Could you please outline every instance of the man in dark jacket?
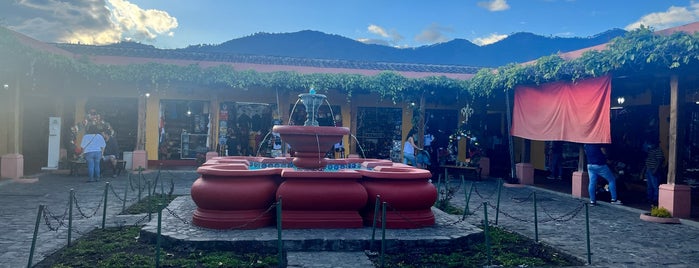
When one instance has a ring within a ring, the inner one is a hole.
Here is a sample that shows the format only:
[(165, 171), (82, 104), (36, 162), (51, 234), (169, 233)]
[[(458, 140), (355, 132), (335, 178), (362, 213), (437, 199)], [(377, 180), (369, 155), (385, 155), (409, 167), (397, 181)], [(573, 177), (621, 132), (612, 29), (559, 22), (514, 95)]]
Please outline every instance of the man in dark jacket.
[(597, 178), (601, 177), (608, 181), (609, 185), (609, 191), (611, 195), (611, 204), (623, 204), (617, 199), (616, 182), (616, 178), (607, 165), (606, 151), (602, 144), (585, 144), (584, 147), (585, 153), (587, 160), (587, 166), (589, 177), (589, 183), (588, 187), (590, 202), (591, 205), (596, 205)]

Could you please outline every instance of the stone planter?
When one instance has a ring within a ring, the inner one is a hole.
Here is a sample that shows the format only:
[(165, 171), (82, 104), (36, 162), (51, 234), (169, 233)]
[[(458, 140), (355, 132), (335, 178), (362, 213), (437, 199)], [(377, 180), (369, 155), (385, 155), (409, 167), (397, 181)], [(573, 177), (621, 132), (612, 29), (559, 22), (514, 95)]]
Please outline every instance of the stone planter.
[(657, 223), (670, 224), (679, 224), (681, 219), (672, 217), (670, 218), (659, 217), (651, 216), (650, 213), (644, 213), (640, 214), (640, 219), (644, 221)]

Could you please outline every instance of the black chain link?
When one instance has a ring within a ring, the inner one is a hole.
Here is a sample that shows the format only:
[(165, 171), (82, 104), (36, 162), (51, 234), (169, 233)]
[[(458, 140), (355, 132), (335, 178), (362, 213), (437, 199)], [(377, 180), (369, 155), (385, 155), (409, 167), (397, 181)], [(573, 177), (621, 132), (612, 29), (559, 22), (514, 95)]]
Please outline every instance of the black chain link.
[[(135, 197), (131, 199), (126, 200), (122, 198), (121, 197), (115, 190), (113, 186), (110, 183), (109, 188), (110, 189), (112, 194), (121, 202), (134, 202), (136, 199), (136, 197)], [(125, 191), (128, 191), (128, 186), (126, 190), (125, 188)]]
[[(521, 221), (521, 222), (534, 223), (534, 221), (526, 219), (522, 219), (512, 215), (500, 209), (499, 212), (499, 214), (501, 214), (505, 216), (514, 220)], [(497, 210), (497, 208), (491, 204), (489, 203), (488, 202), (488, 207), (492, 209)]]
[(90, 218), (96, 215), (99, 210), (101, 207), (105, 197), (103, 195), (101, 200), (98, 203), (98, 205), (92, 213), (89, 213), (90, 216), (86, 216), (89, 214), (84, 212), (83, 213), (76, 196), (73, 200), (76, 207), (76, 209), (83, 218)]
[[(53, 215), (45, 206), (42, 212), (43, 212), (43, 217), (46, 225), (50, 231), (58, 232), (56, 231), (58, 231), (60, 227), (65, 226), (64, 221), (67, 214), (67, 213), (60, 217)], [(55, 228), (51, 223), (51, 219), (57, 221), (57, 225)]]
[(132, 224), (132, 225), (137, 226), (143, 225), (144, 221), (145, 223), (149, 217), (149, 215), (147, 214), (145, 215), (141, 218)]
[(550, 214), (543, 206), (541, 208), (544, 213), (549, 219), (538, 221), (541, 223), (545, 223), (554, 221), (557, 222), (565, 222), (570, 221), (573, 219), (581, 212), (585, 205), (585, 203), (579, 203), (577, 207), (573, 210), (566, 213), (565, 213), (559, 217), (555, 217)]
[(474, 184), (473, 188), (476, 193), (480, 198), (484, 200), (488, 200), (494, 196), (497, 192), (498, 191), (492, 191), (494, 192), (490, 193), (488, 197), (484, 197), (479, 191), (477, 184), (474, 183), (473, 186)]
[(514, 203), (523, 203), (533, 199), (534, 191), (530, 192), (528, 196), (524, 198), (518, 197), (510, 197), (511, 201), (512, 199)]

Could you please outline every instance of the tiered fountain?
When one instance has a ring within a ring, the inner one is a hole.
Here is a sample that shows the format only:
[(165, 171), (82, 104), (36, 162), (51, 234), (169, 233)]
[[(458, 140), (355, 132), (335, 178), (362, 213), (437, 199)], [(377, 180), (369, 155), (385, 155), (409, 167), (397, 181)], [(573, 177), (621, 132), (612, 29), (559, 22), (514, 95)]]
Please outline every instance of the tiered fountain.
[[(391, 208), (387, 211), (386, 222), (387, 228), (420, 228), (434, 225), (435, 220), (431, 208), (437, 197), (436, 188), (428, 181), (431, 176), (429, 171), (385, 160), (352, 158), (340, 159), (324, 159), (326, 152), (345, 135), (349, 134), (349, 128), (317, 126), (316, 112), (327, 96), (312, 91), (298, 96), (309, 115), (303, 126), (274, 126), (273, 131), (280, 134), (282, 141), (288, 143), (295, 152), (294, 158), (235, 157), (213, 157), (197, 170), (201, 177), (194, 182), (191, 193), (197, 208), (193, 216), (193, 223), (199, 226), (217, 229), (250, 229), (273, 225), (274, 216), (270, 208), (276, 200), (282, 199), (282, 228), (358, 228), (373, 222), (376, 195)], [(328, 170), (329, 165), (334, 168)]]

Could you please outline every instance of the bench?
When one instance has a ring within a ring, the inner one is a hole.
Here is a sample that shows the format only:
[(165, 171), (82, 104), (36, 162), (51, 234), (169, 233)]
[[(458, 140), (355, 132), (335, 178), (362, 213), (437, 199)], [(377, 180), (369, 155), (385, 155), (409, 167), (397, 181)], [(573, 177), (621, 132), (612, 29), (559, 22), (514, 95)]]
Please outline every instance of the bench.
[[(71, 160), (69, 163), (70, 175), (78, 176), (79, 175), (79, 171), (88, 169), (87, 168), (87, 163), (85, 159), (79, 159), (75, 160)], [(118, 159), (116, 163), (115, 172), (115, 173), (118, 177), (125, 169), (126, 161), (124, 160), (120, 160)], [(100, 161), (101, 163), (100, 169), (101, 173), (104, 173), (106, 169), (105, 168), (105, 162), (107, 161)]]
[(478, 166), (472, 166), (452, 165), (442, 165), (439, 167), (444, 168), (445, 172), (445, 174), (452, 173), (465, 175), (469, 174), (474, 175), (476, 180), (480, 180), (481, 178), (481, 174), (482, 168)]

